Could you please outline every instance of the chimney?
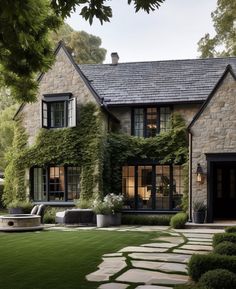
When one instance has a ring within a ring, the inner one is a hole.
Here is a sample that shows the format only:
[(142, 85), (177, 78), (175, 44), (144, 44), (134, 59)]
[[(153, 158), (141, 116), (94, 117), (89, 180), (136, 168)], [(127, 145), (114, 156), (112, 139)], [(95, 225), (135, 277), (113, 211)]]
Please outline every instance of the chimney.
[(119, 57), (117, 52), (113, 52), (112, 54), (111, 52), (112, 65), (117, 65), (119, 60)]

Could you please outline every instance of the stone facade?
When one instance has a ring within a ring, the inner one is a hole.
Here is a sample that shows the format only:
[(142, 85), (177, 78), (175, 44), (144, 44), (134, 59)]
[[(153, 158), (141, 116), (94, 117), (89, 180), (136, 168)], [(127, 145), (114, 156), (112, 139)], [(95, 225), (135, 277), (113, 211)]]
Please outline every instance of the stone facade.
[(226, 77), (225, 77), (209, 102), (191, 128), (192, 138), (192, 191), (193, 203), (196, 201), (207, 201), (207, 179), (205, 179), (204, 183), (198, 183), (196, 180), (196, 176), (197, 164), (199, 163), (203, 169), (204, 173), (207, 173), (207, 168), (206, 153), (236, 153), (236, 82), (232, 75), (229, 72)]

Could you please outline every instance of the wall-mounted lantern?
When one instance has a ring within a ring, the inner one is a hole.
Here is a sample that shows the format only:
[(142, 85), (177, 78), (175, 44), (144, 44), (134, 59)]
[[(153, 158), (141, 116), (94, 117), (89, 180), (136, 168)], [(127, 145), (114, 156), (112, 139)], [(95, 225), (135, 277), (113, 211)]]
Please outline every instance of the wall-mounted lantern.
[(204, 183), (204, 176), (205, 178), (203, 170), (200, 164), (198, 162), (197, 167), (196, 173), (197, 177), (197, 182), (200, 183)]

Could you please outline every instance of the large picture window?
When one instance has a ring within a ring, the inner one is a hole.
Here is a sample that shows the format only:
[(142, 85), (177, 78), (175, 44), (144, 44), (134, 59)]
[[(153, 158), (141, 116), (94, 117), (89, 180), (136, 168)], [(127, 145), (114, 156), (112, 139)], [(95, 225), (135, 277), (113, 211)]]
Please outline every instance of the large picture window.
[(80, 171), (79, 167), (59, 166), (49, 166), (51, 167), (43, 168), (35, 167), (31, 169), (31, 194), (34, 201), (42, 201), (46, 202), (59, 201), (72, 201), (79, 198), (80, 191), (79, 188), (79, 181)]
[(122, 191), (125, 198), (125, 203), (126, 209), (137, 210), (179, 210), (183, 194), (183, 183), (182, 166), (178, 165), (136, 165), (134, 166), (124, 166), (122, 169)]
[(148, 107), (146, 108), (134, 108), (132, 114), (132, 134), (139, 137), (153, 137), (163, 131), (167, 131), (170, 127), (171, 109), (170, 107)]
[(56, 94), (44, 95), (44, 97), (42, 103), (42, 126), (46, 128), (56, 128), (71, 127), (76, 126), (76, 102), (75, 98), (73, 98), (71, 93), (67, 93), (63, 94)]

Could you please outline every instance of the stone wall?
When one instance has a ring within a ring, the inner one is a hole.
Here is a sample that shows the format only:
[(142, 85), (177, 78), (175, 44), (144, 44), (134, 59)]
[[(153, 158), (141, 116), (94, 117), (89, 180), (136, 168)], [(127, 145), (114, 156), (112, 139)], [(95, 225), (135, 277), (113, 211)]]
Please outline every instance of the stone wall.
[(201, 104), (180, 104), (178, 105), (174, 105), (173, 108), (173, 112), (175, 113), (179, 113), (183, 117), (186, 122), (186, 126), (187, 125), (191, 122), (193, 118), (199, 110), (201, 106)]
[[(30, 104), (26, 104), (23, 109), (21, 113), (23, 116), (23, 125), (26, 129), (29, 136), (29, 145), (32, 145), (34, 141), (38, 131), (42, 126), (42, 101), (43, 94), (62, 93), (71, 92), (77, 101), (77, 122), (78, 124), (80, 112), (79, 114), (80, 105), (84, 105), (89, 102), (92, 102), (98, 105), (97, 101), (88, 88), (71, 62), (63, 49), (61, 48), (56, 56), (56, 60), (54, 64), (50, 70), (46, 73), (43, 76), (39, 83), (39, 89), (38, 98), (37, 102)], [(107, 121), (104, 115), (104, 130), (107, 126), (106, 123)]]
[(196, 180), (196, 175), (197, 165), (199, 162), (204, 172), (207, 173), (206, 153), (219, 153), (236, 152), (236, 82), (230, 73), (228, 74), (200, 116), (193, 125), (191, 129), (192, 135), (192, 186), (193, 202), (198, 201), (207, 201), (207, 182), (206, 178), (203, 184), (199, 184)]

